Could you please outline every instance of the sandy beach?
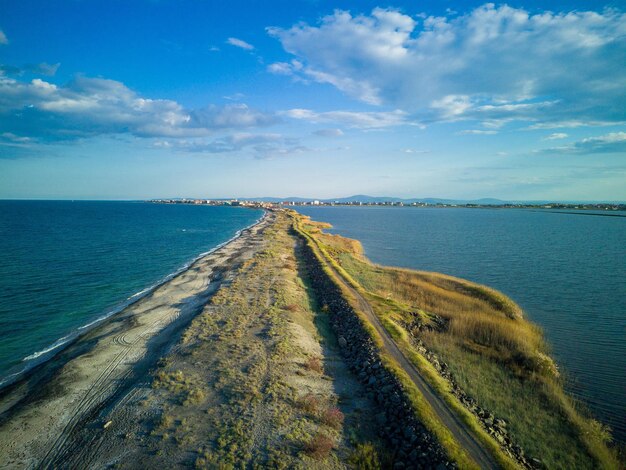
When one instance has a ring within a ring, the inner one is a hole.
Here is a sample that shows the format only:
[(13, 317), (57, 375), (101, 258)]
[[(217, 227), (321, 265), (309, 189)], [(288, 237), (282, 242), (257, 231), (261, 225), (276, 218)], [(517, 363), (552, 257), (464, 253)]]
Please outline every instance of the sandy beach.
[(0, 468), (45, 468), (72, 465), (67, 457), (76, 451), (85, 433), (104, 433), (111, 424), (108, 417), (120, 402), (133, 393), (133, 389), (145, 379), (147, 371), (177, 342), (181, 332), (219, 287), (232, 279), (238, 268), (255, 254), (259, 247), (263, 232), (273, 219), (274, 215), (268, 212), (259, 223), (243, 231), (240, 236), (192, 264), (189, 268), (157, 288), (151, 293), (85, 334), (53, 359), (33, 370), (20, 381), (3, 390), (0, 400)]

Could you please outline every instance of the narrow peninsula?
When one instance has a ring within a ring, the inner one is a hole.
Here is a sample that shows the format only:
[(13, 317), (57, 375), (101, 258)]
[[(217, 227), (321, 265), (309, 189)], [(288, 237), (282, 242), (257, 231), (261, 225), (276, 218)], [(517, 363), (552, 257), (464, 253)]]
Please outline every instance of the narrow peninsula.
[(83, 335), (61, 353), (0, 392), (0, 468), (255, 468), (460, 469), (620, 468), (615, 451), (609, 447), (610, 434), (567, 396), (539, 328), (524, 318), (523, 312), (513, 301), (493, 289), (447, 275), (381, 266), (368, 261), (359, 242), (323, 231), (330, 225), (313, 221), (290, 209), (272, 209), (254, 226), (113, 317)]

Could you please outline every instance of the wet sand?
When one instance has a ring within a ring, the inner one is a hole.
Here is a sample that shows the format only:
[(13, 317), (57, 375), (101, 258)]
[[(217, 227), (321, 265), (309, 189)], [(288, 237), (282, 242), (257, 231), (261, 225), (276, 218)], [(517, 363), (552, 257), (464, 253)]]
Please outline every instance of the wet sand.
[(72, 467), (70, 456), (80, 446), (81, 436), (87, 433), (103, 433), (111, 426), (107, 418), (122, 399), (130, 393), (135, 385), (145, 379), (146, 373), (177, 341), (182, 330), (202, 308), (219, 286), (231, 279), (241, 264), (255, 254), (261, 243), (262, 232), (272, 221), (274, 216), (269, 212), (258, 224), (243, 231), (241, 236), (192, 264), (189, 268), (155, 290), (144, 298), (128, 307), (81, 337), (52, 360), (34, 369), (23, 379), (4, 390), (0, 398), (0, 468), (25, 468)]

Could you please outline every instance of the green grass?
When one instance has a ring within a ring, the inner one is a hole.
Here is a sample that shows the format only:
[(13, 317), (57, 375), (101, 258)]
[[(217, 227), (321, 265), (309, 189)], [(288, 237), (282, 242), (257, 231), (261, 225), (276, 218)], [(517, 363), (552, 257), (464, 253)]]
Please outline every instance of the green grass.
[(430, 335), (425, 341), (449, 366), (453, 375), (462, 389), (471, 396), (478, 398), (481, 405), (507, 421), (511, 437), (531, 456), (539, 457), (551, 468), (562, 468), (566, 469), (579, 467), (588, 468), (592, 467), (592, 460), (583, 445), (579, 442), (574, 427), (560, 411), (550, 401), (545, 391), (541, 390), (541, 383), (520, 378), (499, 365), (475, 353), (465, 351), (454, 343), (439, 335)]

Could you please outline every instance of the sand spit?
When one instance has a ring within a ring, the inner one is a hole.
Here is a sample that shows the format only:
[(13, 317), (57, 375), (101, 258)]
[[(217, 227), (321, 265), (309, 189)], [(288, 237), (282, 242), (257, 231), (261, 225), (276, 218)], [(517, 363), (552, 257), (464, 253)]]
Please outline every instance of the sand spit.
[(144, 379), (145, 374), (167, 350), (176, 343), (181, 331), (202, 308), (221, 284), (228, 281), (232, 273), (255, 254), (260, 244), (263, 230), (272, 222), (274, 216), (269, 212), (258, 224), (243, 231), (241, 236), (192, 264), (190, 268), (159, 287), (149, 295), (125, 309), (82, 337), (51, 361), (35, 369), (27, 377), (3, 391), (0, 401), (0, 468), (40, 468), (68, 466), (66, 457), (75, 450), (82, 434), (86, 432), (106, 432), (110, 425), (106, 416), (119, 402), (132, 393), (133, 387)]

